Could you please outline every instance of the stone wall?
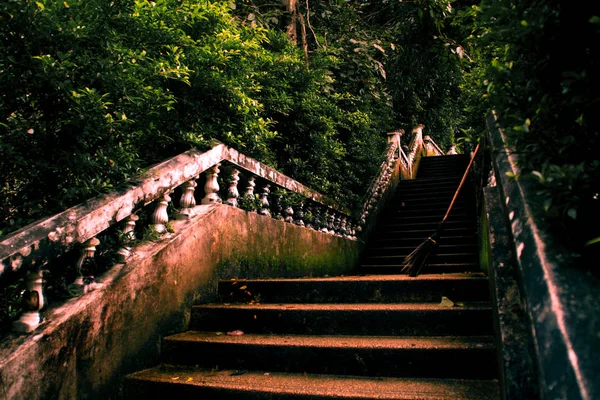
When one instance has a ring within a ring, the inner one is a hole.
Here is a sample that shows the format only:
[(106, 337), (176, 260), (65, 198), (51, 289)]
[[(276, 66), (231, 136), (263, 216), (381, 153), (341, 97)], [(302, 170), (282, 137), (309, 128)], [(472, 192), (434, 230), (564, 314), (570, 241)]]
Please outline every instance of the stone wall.
[(235, 277), (293, 277), (349, 274), (353, 272), (362, 246), (361, 242), (322, 233), (224, 205), (196, 206), (197, 216), (188, 221), (174, 221), (176, 234), (170, 234), (159, 241), (137, 248), (134, 257), (125, 265), (118, 265), (98, 280), (103, 287), (78, 298), (72, 299), (62, 306), (44, 311), (45, 321), (32, 334), (20, 336), (12, 335), (0, 342), (0, 399), (118, 399), (122, 379), (128, 373), (158, 364), (162, 336), (187, 330), (192, 303), (215, 301), (217, 280)]

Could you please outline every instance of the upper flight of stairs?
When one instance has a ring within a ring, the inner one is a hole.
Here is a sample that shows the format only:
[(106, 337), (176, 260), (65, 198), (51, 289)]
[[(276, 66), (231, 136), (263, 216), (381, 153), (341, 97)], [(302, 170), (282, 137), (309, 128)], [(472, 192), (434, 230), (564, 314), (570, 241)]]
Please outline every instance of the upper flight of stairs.
[[(428, 237), (433, 234), (445, 214), (469, 161), (465, 155), (453, 155), (421, 158), (416, 180), (400, 181), (395, 195), (381, 217), (376, 230), (370, 239), (362, 260), (360, 272), (365, 274), (382, 273), (387, 274), (400, 272), (402, 260)], [(430, 257), (422, 273), (442, 273), (479, 271), (477, 243), (477, 221), (472, 188), (468, 183), (461, 192), (444, 227), (437, 252)]]
[[(223, 281), (219, 283), (219, 303), (193, 306), (189, 331), (165, 338), (162, 347), (162, 366), (129, 375), (125, 385), (125, 398), (287, 399), (481, 399), (499, 399), (491, 312), (487, 277), (471, 266), (461, 273), (429, 273), (413, 278), (398, 274), (320, 278)], [(477, 262), (470, 254), (476, 251), (476, 247), (460, 242), (457, 235), (448, 252), (454, 255), (463, 254), (469, 261), (452, 263), (469, 265)], [(411, 244), (390, 241), (385, 247), (368, 247), (374, 256), (379, 251), (394, 257)], [(439, 169), (422, 162), (423, 171), (433, 175)], [(382, 225), (380, 229), (397, 229), (391, 223)], [(399, 202), (409, 202), (408, 197), (398, 197)], [(382, 234), (378, 230), (376, 237), (383, 238), (390, 233)], [(236, 331), (242, 331), (244, 335), (227, 335)], [(441, 302), (443, 295), (453, 302)], [(441, 254), (440, 263), (449, 264)], [(414, 225), (400, 219), (399, 224)], [(416, 224), (426, 224), (427, 220), (418, 220)], [(427, 175), (422, 181), (435, 179)]]

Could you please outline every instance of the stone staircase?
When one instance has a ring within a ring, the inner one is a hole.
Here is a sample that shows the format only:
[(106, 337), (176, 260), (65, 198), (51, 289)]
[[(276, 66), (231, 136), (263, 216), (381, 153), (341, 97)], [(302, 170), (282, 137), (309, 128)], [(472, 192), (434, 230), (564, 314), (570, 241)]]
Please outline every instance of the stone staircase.
[[(400, 181), (397, 191), (388, 208), (380, 218), (376, 231), (370, 239), (364, 254), (360, 272), (366, 274), (382, 274), (399, 273), (403, 259), (434, 232), (445, 214), (469, 161), (465, 155), (454, 155), (422, 158), (415, 180)], [(428, 259), (428, 265), (422, 273), (479, 272), (477, 233), (477, 219), (472, 186), (467, 183), (461, 192), (444, 227), (437, 252)]]
[(413, 279), (398, 273), (398, 267), (403, 257), (434, 230), (452, 195), (466, 163), (463, 156), (423, 158), (417, 180), (401, 182), (399, 193), (369, 244), (360, 271), (369, 275), (323, 278), (221, 281), (219, 285), (220, 303), (195, 306), (192, 311), (190, 331), (164, 338), (161, 366), (129, 375), (125, 385), (125, 399), (157, 397), (228, 399), (500, 399), (496, 373), (496, 357), (487, 277), (477, 270), (476, 224), (467, 191), (463, 196), (442, 239), (441, 251), (423, 275)]

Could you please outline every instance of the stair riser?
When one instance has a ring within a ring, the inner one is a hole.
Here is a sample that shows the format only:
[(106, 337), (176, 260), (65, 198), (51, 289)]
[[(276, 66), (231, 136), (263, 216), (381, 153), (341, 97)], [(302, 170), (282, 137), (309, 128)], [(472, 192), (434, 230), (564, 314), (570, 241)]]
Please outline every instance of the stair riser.
[[(384, 224), (377, 230), (382, 233), (393, 231), (406, 231), (423, 230), (427, 229), (435, 231), (440, 222), (441, 221), (416, 223), (412, 221), (408, 223), (394, 223), (393, 224), (391, 220), (390, 223)], [(456, 220), (447, 220), (444, 224), (444, 228), (467, 228), (476, 229), (476, 221)]]
[(297, 310), (291, 309), (282, 310), (241, 309), (237, 308), (225, 309), (214, 309), (202, 307), (194, 307), (189, 329), (207, 331), (225, 331), (241, 330), (245, 332), (286, 334), (363, 335), (414, 335), (419, 336), (470, 335), (489, 335), (492, 329), (491, 311), (487, 309), (467, 309), (452, 308), (439, 310), (395, 311), (360, 311)]
[(413, 280), (409, 281), (345, 282), (341, 283), (329, 282), (305, 282), (301, 283), (288, 281), (276, 283), (262, 282), (242, 282), (232, 287), (230, 283), (223, 283), (219, 285), (220, 299), (224, 302), (231, 302), (247, 300), (244, 296), (240, 296), (238, 287), (247, 285), (247, 290), (264, 304), (271, 303), (395, 303), (441, 302), (441, 296), (446, 296), (456, 301), (462, 302), (471, 301), (486, 301), (489, 297), (488, 283), (486, 279), (450, 279), (446, 280)]
[[(455, 378), (482, 379), (494, 378), (497, 372), (493, 370), (495, 355), (494, 350), (489, 348), (453, 349), (396, 349), (316, 348), (308, 346), (262, 346), (258, 345), (172, 341), (164, 342), (165, 355), (163, 363), (175, 365), (197, 365), (208, 368), (260, 370), (307, 373), (399, 377)], [(457, 360), (461, 360), (461, 368), (450, 368)]]
[[(449, 254), (433, 254), (428, 258), (427, 262), (433, 264), (444, 264), (467, 263), (477, 263), (480, 257), (476, 254), (459, 254), (455, 255)], [(363, 258), (362, 264), (398, 265), (402, 263), (405, 258), (409, 253), (387, 257), (372, 257), (368, 256)]]
[[(434, 274), (474, 272), (481, 272), (481, 269), (478, 264), (461, 264), (455, 265), (450, 264), (446, 265), (427, 265), (423, 267), (420, 273), (421, 275)], [(407, 274), (401, 271), (402, 267), (400, 264), (396, 265), (364, 264), (359, 267), (359, 273), (364, 274)]]
[[(244, 388), (238, 389), (187, 385), (183, 382), (176, 384), (165, 382), (139, 381), (131, 379), (126, 382), (125, 389), (124, 399), (130, 399), (134, 400), (143, 399), (185, 399), (236, 400), (324, 400), (340, 399), (338, 396), (324, 396), (306, 395), (294, 393), (286, 393), (267, 391), (263, 392), (243, 390)], [(364, 397), (344, 397), (344, 400), (364, 400)]]
[[(406, 235), (400, 236), (387, 234), (389, 235), (377, 235), (372, 238), (373, 247), (380, 246), (389, 246), (391, 245), (401, 247), (411, 247), (415, 248), (421, 244), (426, 240), (429, 234), (411, 235), (412, 237)], [(477, 241), (475, 237), (451, 236), (443, 235), (439, 241), (440, 244), (447, 245), (476, 245)]]

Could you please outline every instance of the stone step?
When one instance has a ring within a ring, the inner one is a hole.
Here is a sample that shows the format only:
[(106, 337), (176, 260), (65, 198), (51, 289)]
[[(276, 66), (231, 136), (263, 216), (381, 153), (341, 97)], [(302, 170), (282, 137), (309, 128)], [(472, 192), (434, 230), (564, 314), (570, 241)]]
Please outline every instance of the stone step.
[[(391, 231), (399, 231), (430, 230), (435, 231), (437, 228), (440, 222), (439, 220), (417, 222), (414, 220), (408, 220), (404, 219), (400, 221), (395, 220), (386, 222), (381, 225), (378, 230), (381, 233), (385, 233)], [(444, 229), (455, 228), (476, 228), (476, 220), (472, 219), (449, 219), (443, 224)]]
[(220, 331), (225, 332), (239, 330), (248, 333), (331, 335), (411, 335), (424, 336), (463, 335), (474, 336), (489, 335), (492, 331), (492, 317), (490, 305), (486, 303), (466, 303), (459, 307), (445, 307), (439, 304), (424, 303), (404, 304), (379, 304), (367, 303), (345, 304), (212, 304), (193, 306), (189, 329), (201, 331)]
[(442, 275), (425, 275), (412, 278), (402, 275), (387, 276), (383, 275), (323, 278), (235, 280), (222, 281), (218, 284), (220, 301), (232, 303), (241, 301), (245, 302), (254, 299), (263, 304), (270, 303), (404, 303), (427, 302), (440, 303), (442, 295), (459, 302), (480, 301), (487, 301), (489, 297), (488, 280), (484, 274), (444, 274)]
[[(397, 215), (402, 215), (399, 213), (405, 213), (413, 216), (420, 215), (426, 216), (442, 212), (442, 216), (444, 215), (450, 205), (451, 199), (437, 199), (433, 200), (429, 199), (427, 203), (420, 202), (415, 200), (407, 201), (403, 201), (396, 203), (392, 203), (388, 206), (390, 207), (386, 214), (394, 213)], [(453, 207), (452, 212), (473, 212), (471, 208), (467, 207), (467, 202), (463, 199), (457, 199)]]
[[(414, 249), (421, 244), (434, 232), (429, 230), (429, 232), (412, 235), (409, 237), (406, 235), (402, 236), (385, 234), (380, 234), (376, 232), (370, 242), (372, 247), (379, 246), (411, 247)], [(468, 236), (460, 235), (450, 235), (445, 232), (444, 231), (438, 242), (440, 246), (443, 245), (451, 246), (456, 245), (477, 245), (477, 238), (472, 235)]]
[[(482, 272), (479, 263), (473, 263), (433, 264), (428, 262), (422, 269), (420, 273), (423, 274), (440, 274), (459, 273)], [(361, 264), (358, 271), (362, 274), (403, 274), (401, 264)]]
[[(429, 257), (427, 261), (430, 264), (447, 264), (470, 263), (474, 264), (479, 261), (479, 257), (478, 253), (447, 253), (433, 252)], [(373, 255), (365, 256), (362, 261), (362, 264), (393, 265), (400, 265), (404, 260), (413, 250), (392, 255)]]
[[(404, 238), (417, 238), (422, 237), (426, 238), (433, 234), (437, 230), (434, 226), (433, 228), (411, 229), (402, 229), (388, 230), (384, 232), (377, 232), (378, 236), (384, 235), (393, 238), (401, 239)], [(443, 232), (443, 236), (471, 236), (476, 234), (476, 227), (450, 227), (448, 228), (444, 228)]]
[(205, 332), (189, 331), (165, 338), (163, 345), (164, 352), (163, 363), (174, 365), (189, 365), (210, 368), (257, 370), (319, 374), (332, 374), (366, 376), (478, 379), (492, 379), (496, 377), (494, 340), (492, 336), (442, 337), (341, 336), (246, 334), (239, 336), (230, 336), (220, 332)]
[[(417, 246), (398, 246), (383, 243), (376, 246), (372, 246), (367, 250), (365, 252), (365, 256), (374, 255), (385, 255), (410, 254)], [(468, 244), (466, 245), (439, 245), (436, 252), (440, 254), (447, 253), (445, 254), (458, 253), (477, 253), (477, 244)]]
[(271, 400), (275, 399), (288, 400), (328, 400), (333, 399), (356, 400), (387, 399), (404, 400), (430, 399), (443, 400), (500, 400), (498, 381), (494, 380), (466, 380), (363, 377), (327, 375), (297, 374), (257, 371), (233, 370), (216, 370), (191, 367), (163, 365), (159, 367), (138, 372), (128, 377), (125, 386), (124, 399), (157, 398), (202, 398), (214, 400), (230, 399), (245, 400)]
[[(408, 214), (400, 217), (391, 215), (387, 218), (383, 219), (385, 223), (393, 223), (408, 224), (418, 222), (430, 222), (439, 223), (442, 219), (445, 214), (445, 209), (436, 215), (420, 216), (422, 215), (412, 215)], [(461, 220), (470, 221), (476, 221), (475, 216), (467, 213), (461, 212), (451, 212), (447, 221)]]

